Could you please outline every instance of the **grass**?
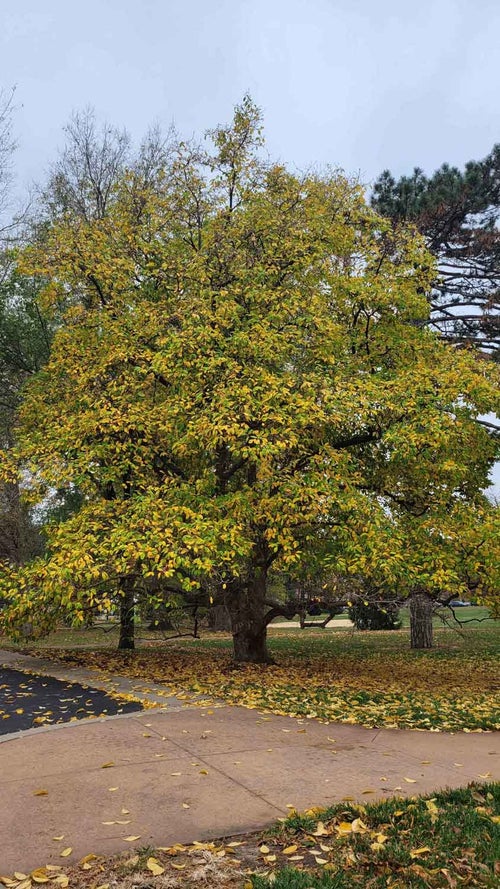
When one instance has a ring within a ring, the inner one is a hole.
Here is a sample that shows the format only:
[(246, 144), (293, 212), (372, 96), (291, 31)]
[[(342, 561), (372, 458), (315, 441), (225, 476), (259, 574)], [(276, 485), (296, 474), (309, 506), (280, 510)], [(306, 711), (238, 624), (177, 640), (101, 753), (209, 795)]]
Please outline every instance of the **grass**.
[[(489, 887), (498, 886), (500, 851), (500, 783), (438, 793), (432, 799), (420, 798), (405, 801), (394, 799), (365, 807), (343, 803), (319, 813), (314, 811), (301, 815), (293, 815), (281, 826), (271, 833), (264, 848), (270, 850), (265, 856), (278, 872), (253, 878), (253, 889), (324, 889), (349, 889), (355, 887), (416, 889), (461, 885)], [(290, 867), (290, 860), (300, 856), (300, 866)]]
[(490, 783), (457, 790), (441, 792), (430, 798), (392, 799), (366, 806), (344, 801), (325, 810), (313, 809), (301, 814), (294, 812), (286, 819), (264, 832), (169, 847), (136, 849), (115, 857), (87, 855), (78, 864), (54, 869), (41, 867), (32, 875), (19, 874), (13, 878), (0, 877), (8, 889), (34, 889), (39, 882), (46, 882), (49, 889), (59, 889), (68, 885), (74, 889), (95, 889), (97, 885), (111, 889), (185, 889), (199, 883), (207, 889), (373, 889), (438, 889), (465, 886), (491, 889), (498, 886), (500, 851), (500, 784)]
[(72, 664), (93, 666), (105, 674), (116, 673), (151, 682), (164, 683), (178, 693), (189, 692), (211, 696), (233, 703), (274, 713), (367, 725), (454, 731), (492, 730), (500, 728), (500, 700), (498, 626), (497, 622), (470, 626), (460, 634), (447, 629), (436, 630), (436, 647), (428, 651), (410, 651), (407, 631), (356, 633), (349, 631), (277, 631), (271, 633), (270, 649), (277, 663), (267, 667), (248, 665), (235, 667), (231, 659), (231, 642), (227, 635), (219, 634), (203, 640), (184, 639), (165, 644), (150, 643), (151, 647), (127, 654), (102, 646), (102, 634), (98, 636), (102, 647), (86, 648), (89, 641), (95, 645), (96, 631), (62, 631), (46, 641), (53, 646), (39, 648), (39, 653)]

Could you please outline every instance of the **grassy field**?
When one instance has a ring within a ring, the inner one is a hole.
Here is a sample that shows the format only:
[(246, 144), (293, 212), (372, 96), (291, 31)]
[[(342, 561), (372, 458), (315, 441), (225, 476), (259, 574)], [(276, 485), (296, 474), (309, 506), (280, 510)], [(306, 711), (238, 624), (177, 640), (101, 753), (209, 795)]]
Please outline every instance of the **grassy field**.
[(281, 714), (367, 725), (457, 731), (491, 730), (500, 728), (499, 634), (497, 622), (470, 625), (459, 633), (450, 629), (437, 629), (435, 635), (436, 647), (428, 651), (410, 651), (407, 631), (375, 632), (354, 632), (347, 630), (270, 631), (270, 650), (277, 664), (263, 667), (252, 665), (235, 666), (231, 658), (231, 640), (227, 634), (215, 634), (199, 641), (189, 638), (160, 644), (158, 640), (150, 641), (131, 654), (113, 650), (117, 638), (96, 629), (81, 631), (62, 630), (48, 638), (44, 646), (34, 649), (47, 656), (70, 663), (92, 666), (107, 675), (111, 673), (123, 674), (149, 682), (163, 682), (178, 693), (193, 693), (211, 696), (248, 707)]

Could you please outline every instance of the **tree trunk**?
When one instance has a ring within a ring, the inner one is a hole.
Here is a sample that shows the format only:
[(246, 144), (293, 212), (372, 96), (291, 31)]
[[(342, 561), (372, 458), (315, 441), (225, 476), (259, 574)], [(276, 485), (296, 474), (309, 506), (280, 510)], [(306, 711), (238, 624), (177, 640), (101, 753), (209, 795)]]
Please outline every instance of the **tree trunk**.
[(266, 572), (262, 569), (257, 568), (248, 582), (236, 582), (227, 597), (227, 605), (230, 615), (233, 638), (234, 660), (239, 663), (272, 663), (267, 648), (267, 627), (265, 619), (265, 600), (267, 581)]
[(410, 636), (412, 649), (419, 649), (432, 648), (433, 644), (433, 624), (432, 619), (433, 615), (432, 602), (431, 598), (425, 593), (421, 592), (411, 594), (409, 607), (410, 611)]
[(127, 579), (123, 579), (120, 584), (121, 597), (120, 604), (120, 633), (118, 647), (119, 650), (131, 650), (135, 648), (134, 633), (134, 614), (135, 610), (134, 591), (134, 583)]

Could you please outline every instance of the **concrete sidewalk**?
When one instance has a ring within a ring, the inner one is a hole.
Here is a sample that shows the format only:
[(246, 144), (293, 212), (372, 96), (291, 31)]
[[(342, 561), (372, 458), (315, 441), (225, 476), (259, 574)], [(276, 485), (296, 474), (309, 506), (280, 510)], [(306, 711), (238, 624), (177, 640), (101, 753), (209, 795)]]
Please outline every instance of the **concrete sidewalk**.
[[(34, 730), (14, 736), (0, 744), (0, 873), (74, 861), (89, 853), (109, 854), (139, 847), (207, 839), (261, 828), (291, 810), (331, 804), (347, 796), (365, 802), (393, 795), (410, 796), (485, 778), (500, 779), (500, 740), (497, 734), (481, 733), (449, 735), (429, 732), (367, 729), (357, 726), (320, 724), (310, 720), (264, 715), (248, 709), (225, 706), (217, 708), (195, 706), (164, 712), (152, 710), (119, 717)], [(68, 846), (74, 851), (67, 859), (59, 855)]]

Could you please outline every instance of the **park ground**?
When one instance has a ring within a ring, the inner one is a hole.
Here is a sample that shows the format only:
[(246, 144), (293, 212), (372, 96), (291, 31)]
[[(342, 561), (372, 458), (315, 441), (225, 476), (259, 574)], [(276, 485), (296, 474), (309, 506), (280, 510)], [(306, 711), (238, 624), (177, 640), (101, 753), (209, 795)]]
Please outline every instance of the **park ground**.
[(138, 649), (132, 654), (116, 651), (117, 630), (100, 627), (86, 630), (61, 629), (31, 650), (71, 666), (91, 666), (104, 676), (108, 673), (120, 674), (144, 682), (160, 682), (177, 692), (214, 696), (227, 702), (278, 714), (373, 726), (450, 731), (494, 730), (500, 728), (499, 634), (498, 621), (488, 620), (486, 609), (462, 609), (468, 622), (461, 628), (444, 627), (436, 620), (435, 647), (428, 651), (410, 651), (407, 628), (397, 631), (361, 632), (335, 628), (323, 630), (287, 630), (270, 628), (269, 649), (277, 664), (266, 667), (247, 665), (234, 666), (231, 657), (231, 640), (228, 634), (212, 634), (199, 639), (173, 639), (167, 644), (157, 635), (139, 630)]
[[(236, 704), (268, 714), (294, 717), (305, 728), (319, 722), (463, 733), (449, 738), (451, 756), (453, 740), (492, 731), (500, 727), (498, 622), (470, 623), (460, 631), (436, 627), (436, 648), (427, 652), (410, 652), (407, 631), (359, 633), (343, 629), (297, 631), (270, 629), (270, 648), (277, 665), (264, 668), (231, 665), (230, 639), (221, 633), (201, 640), (185, 639), (162, 643), (153, 636), (141, 640), (137, 651), (129, 654), (114, 651), (113, 631), (62, 629), (35, 648), (45, 658), (67, 668), (91, 667), (103, 683), (115, 674), (129, 677), (146, 692), (150, 686), (164, 685), (188, 703), (200, 694), (208, 701)], [(3, 880), (8, 889), (28, 889), (50, 879), (49, 889), (70, 885), (80, 889), (152, 887), (163, 889), (196, 885), (245, 889), (342, 889), (359, 886), (371, 889), (478, 886), (498, 886), (500, 851), (500, 790), (485, 769), (472, 786), (430, 794), (429, 789), (409, 785), (382, 802), (370, 802), (370, 797), (344, 798), (326, 809), (291, 814), (267, 830), (198, 842), (172, 843), (164, 847), (140, 845), (117, 858), (100, 857), (91, 849), (70, 867), (64, 860), (35, 876), (18, 871), (12, 882)], [(497, 743), (498, 735), (487, 735)]]

